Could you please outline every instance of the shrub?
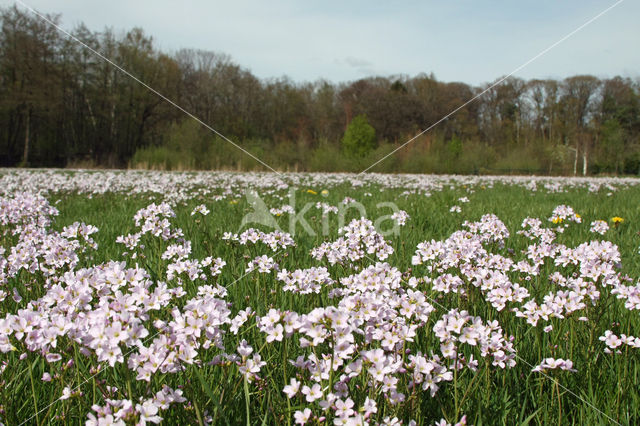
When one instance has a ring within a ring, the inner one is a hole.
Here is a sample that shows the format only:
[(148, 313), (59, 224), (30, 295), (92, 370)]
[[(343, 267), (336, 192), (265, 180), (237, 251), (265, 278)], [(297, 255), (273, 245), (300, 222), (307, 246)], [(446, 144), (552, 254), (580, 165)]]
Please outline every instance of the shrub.
[(352, 119), (348, 126), (342, 139), (342, 146), (345, 153), (354, 156), (363, 157), (374, 149), (376, 148), (376, 140), (375, 129), (369, 124), (365, 115), (359, 115)]

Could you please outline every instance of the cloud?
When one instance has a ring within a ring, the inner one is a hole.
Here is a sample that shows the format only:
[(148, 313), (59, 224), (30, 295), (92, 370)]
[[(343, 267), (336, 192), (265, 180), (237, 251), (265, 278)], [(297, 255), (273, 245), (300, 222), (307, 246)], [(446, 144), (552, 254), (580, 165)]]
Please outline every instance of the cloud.
[(375, 67), (373, 63), (365, 59), (351, 56), (347, 56), (341, 60), (337, 60), (336, 63), (340, 65), (346, 65), (351, 68), (355, 69), (359, 73), (367, 76), (371, 76), (376, 74)]
[(370, 62), (366, 60), (350, 56), (343, 59), (346, 64), (355, 68), (367, 68), (372, 66), (373, 64)]

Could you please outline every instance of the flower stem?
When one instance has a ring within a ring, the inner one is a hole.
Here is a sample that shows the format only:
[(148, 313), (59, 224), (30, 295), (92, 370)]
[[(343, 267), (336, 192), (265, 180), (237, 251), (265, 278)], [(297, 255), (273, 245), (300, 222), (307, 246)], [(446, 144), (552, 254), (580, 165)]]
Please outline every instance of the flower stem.
[(247, 378), (245, 376), (244, 381), (244, 392), (245, 400), (246, 420), (246, 426), (250, 426), (250, 400), (248, 382)]
[(33, 367), (35, 366), (35, 362), (34, 364), (30, 369), (30, 377), (32, 396), (34, 404), (36, 423), (36, 424), (40, 425), (39, 417), (39, 413), (37, 404), (37, 400), (35, 392), (34, 380), (33, 375)]

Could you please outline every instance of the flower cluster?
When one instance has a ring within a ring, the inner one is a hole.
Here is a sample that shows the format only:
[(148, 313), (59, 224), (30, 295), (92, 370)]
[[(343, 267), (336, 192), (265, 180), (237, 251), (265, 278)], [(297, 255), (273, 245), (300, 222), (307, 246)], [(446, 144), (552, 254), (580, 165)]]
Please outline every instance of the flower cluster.
[[(116, 242), (124, 245), (128, 250), (133, 252), (131, 257), (136, 260), (138, 256), (137, 250), (141, 251), (145, 251), (145, 245), (140, 244), (142, 237), (146, 235), (153, 237), (159, 237), (164, 241), (179, 240), (184, 236), (183, 231), (179, 228), (173, 229), (169, 219), (175, 217), (175, 213), (171, 207), (166, 201), (160, 204), (153, 203), (137, 212), (134, 217), (136, 227), (141, 228), (138, 232), (131, 234), (118, 236)], [(130, 253), (124, 252), (123, 256)]]
[(192, 212), (191, 211), (191, 216), (193, 216), (199, 213), (200, 214), (203, 216), (207, 216), (210, 212), (210, 210), (203, 204), (196, 206)]
[(535, 366), (532, 370), (534, 372), (544, 372), (548, 370), (558, 369), (573, 372), (578, 371), (573, 368), (573, 361), (569, 360), (549, 358), (545, 358), (539, 365)]
[(186, 402), (182, 390), (174, 390), (165, 385), (161, 390), (157, 392), (153, 398), (146, 399), (142, 399), (134, 405), (133, 401), (126, 399), (117, 400), (106, 398), (106, 406), (93, 405), (92, 409), (95, 413), (88, 413), (88, 419), (85, 424), (88, 426), (98, 426), (105, 425), (124, 426), (129, 422), (141, 425), (148, 423), (159, 424), (163, 419), (159, 414), (160, 412), (168, 409), (171, 404)]
[(22, 192), (16, 191), (6, 196), (0, 197), (0, 225), (4, 230), (5, 234), (11, 230), (14, 235), (20, 233), (24, 227), (33, 226), (40, 228), (47, 228), (51, 223), (51, 217), (59, 215), (59, 211), (55, 207), (51, 206), (48, 200), (44, 196), (26, 192)]
[(323, 215), (327, 215), (330, 213), (335, 213), (337, 214), (339, 210), (337, 206), (331, 206), (330, 204), (323, 202), (318, 202), (314, 205), (317, 209), (321, 210)]
[(569, 222), (581, 223), (582, 220), (580, 215), (575, 213), (573, 209), (569, 206), (563, 205), (558, 205), (553, 211), (551, 217), (548, 218), (549, 221), (555, 224), (560, 224), (564, 223)]
[(478, 222), (470, 222), (466, 221), (462, 224), (472, 233), (478, 236), (483, 243), (497, 243), (503, 246), (503, 241), (509, 237), (509, 231), (503, 222), (494, 214), (484, 214)]
[(432, 329), (441, 342), (440, 349), (444, 358), (455, 361), (454, 368), (458, 369), (467, 366), (475, 372), (477, 364), (472, 355), (466, 360), (463, 353), (458, 350), (460, 344), (476, 346), (480, 349), (480, 355), (483, 357), (492, 356), (492, 365), (502, 368), (515, 366), (515, 349), (513, 345), (513, 337), (505, 338), (502, 329), (497, 321), (492, 321), (485, 325), (480, 317), (469, 316), (468, 312), (452, 309), (444, 315), (436, 323)]
[(279, 208), (270, 208), (269, 212), (274, 215), (277, 216), (281, 216), (286, 213), (287, 214), (295, 214), (295, 210), (292, 206), (288, 204), (284, 204)]
[(289, 247), (295, 246), (295, 242), (290, 234), (277, 230), (267, 233), (261, 231), (253, 228), (249, 228), (238, 235), (233, 233), (226, 232), (223, 236), (223, 240), (229, 240), (236, 241), (242, 245), (255, 244), (260, 242), (270, 247), (273, 252), (277, 251), (279, 249), (285, 249)]
[(590, 232), (595, 233), (599, 233), (597, 234), (604, 235), (609, 229), (609, 227), (607, 222), (603, 220), (598, 220), (591, 222), (590, 228)]
[(303, 270), (300, 269), (290, 272), (284, 269), (277, 273), (277, 279), (285, 284), (282, 288), (285, 291), (291, 291), (300, 294), (319, 293), (323, 287), (330, 285), (334, 282), (330, 277), (329, 273), (325, 267), (313, 267)]
[(410, 217), (406, 211), (400, 210), (396, 212), (395, 212), (391, 215), (391, 219), (395, 220), (396, 223), (400, 226), (404, 226), (406, 222)]
[(556, 238), (556, 232), (552, 229), (542, 227), (542, 221), (538, 218), (534, 218), (526, 217), (521, 224), (521, 230), (517, 231), (517, 234), (523, 235), (531, 240), (538, 240), (543, 245), (548, 247)]
[(274, 270), (278, 270), (278, 266), (272, 257), (268, 257), (267, 255), (263, 255), (257, 257), (250, 261), (247, 267), (245, 272), (248, 273), (256, 270), (260, 273), (268, 273)]
[(640, 348), (640, 337), (628, 336), (623, 334), (619, 337), (610, 330), (606, 330), (603, 336), (599, 336), (599, 340), (605, 343), (607, 347), (605, 350), (606, 353), (611, 353), (613, 349), (617, 353), (621, 353), (617, 348), (624, 344), (633, 348)]
[(311, 251), (311, 256), (319, 261), (326, 257), (330, 264), (343, 263), (347, 261), (351, 262), (355, 262), (370, 255), (374, 255), (380, 260), (384, 260), (395, 251), (375, 228), (370, 220), (363, 218), (353, 220), (338, 232), (345, 235), (332, 242), (326, 242)]

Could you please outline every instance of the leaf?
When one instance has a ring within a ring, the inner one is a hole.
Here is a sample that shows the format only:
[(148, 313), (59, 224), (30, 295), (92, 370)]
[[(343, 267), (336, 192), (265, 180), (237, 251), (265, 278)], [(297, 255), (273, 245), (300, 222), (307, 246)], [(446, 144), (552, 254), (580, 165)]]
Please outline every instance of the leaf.
[(227, 425), (230, 425), (227, 419), (224, 415), (223, 411), (212, 390), (205, 379), (200, 370), (196, 368), (196, 369), (192, 370), (197, 374), (199, 380), (202, 385), (207, 396), (212, 400), (216, 407), (216, 411), (219, 411), (222, 415), (222, 417)]

